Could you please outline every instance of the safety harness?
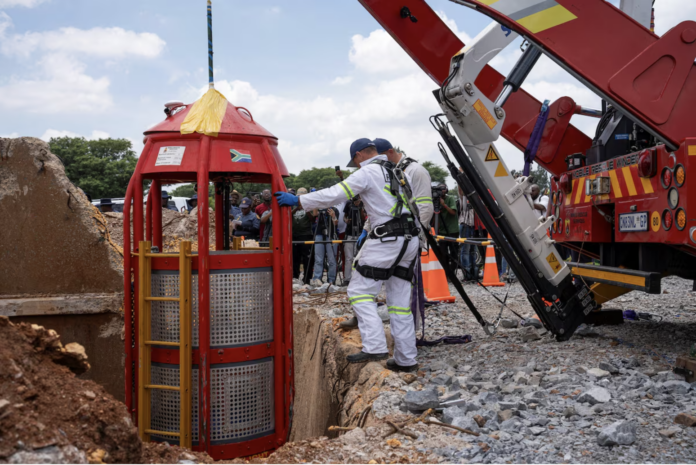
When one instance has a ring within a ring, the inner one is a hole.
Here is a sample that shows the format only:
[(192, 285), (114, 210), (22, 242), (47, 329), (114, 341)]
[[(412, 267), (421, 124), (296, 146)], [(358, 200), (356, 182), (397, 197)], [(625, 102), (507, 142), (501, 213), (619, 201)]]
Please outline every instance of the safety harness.
[[(359, 264), (359, 259), (355, 265), (355, 269), (362, 275), (367, 278), (386, 281), (393, 276), (410, 282), (413, 277), (413, 271), (418, 255), (414, 259), (407, 267), (398, 266), (402, 259), (414, 235), (418, 236), (420, 231), (414, 219), (415, 217), (409, 199), (400, 190), (400, 184), (394, 172), (396, 166), (391, 162), (384, 160), (376, 160), (371, 163), (380, 165), (389, 175), (389, 184), (385, 185), (384, 190), (396, 199), (396, 204), (390, 211), (395, 218), (373, 228), (368, 237), (372, 239), (379, 239), (381, 243), (390, 238), (405, 237), (401, 249), (393, 265), (388, 268), (381, 268)], [(409, 213), (402, 214), (405, 205)]]

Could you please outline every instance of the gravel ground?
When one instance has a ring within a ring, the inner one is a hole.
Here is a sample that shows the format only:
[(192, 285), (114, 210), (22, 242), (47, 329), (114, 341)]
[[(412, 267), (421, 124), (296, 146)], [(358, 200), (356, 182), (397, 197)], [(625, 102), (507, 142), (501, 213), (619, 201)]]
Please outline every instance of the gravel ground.
[[(651, 321), (626, 322), (615, 326), (584, 327), (570, 341), (558, 343), (543, 330), (516, 326), (519, 319), (506, 309), (503, 314), (508, 328), (500, 327), (495, 337), (487, 337), (458, 297), (455, 303), (428, 308), (425, 329), (428, 340), (447, 335), (471, 334), (474, 342), (464, 345), (443, 345), (419, 348), (420, 371), (413, 377), (388, 375), (379, 387), (380, 394), (372, 405), (374, 425), (327, 442), (333, 451), (316, 446), (311, 456), (298, 455), (298, 459), (346, 461), (396, 461), (415, 456), (426, 462), (489, 463), (602, 463), (625, 462), (664, 463), (696, 463), (696, 428), (674, 422), (679, 415), (687, 425), (696, 415), (696, 383), (689, 384), (670, 370), (677, 356), (686, 354), (696, 341), (696, 301), (691, 282), (672, 277), (664, 279), (662, 296), (632, 292), (610, 303), (611, 308), (648, 312), (657, 316)], [(431, 407), (437, 407), (431, 419), (479, 432), (478, 437), (433, 425), (417, 424), (407, 427), (419, 437), (417, 440), (398, 434), (383, 438), (390, 428), (383, 421), (410, 418)], [(524, 317), (533, 312), (519, 283), (490, 290), (501, 298), (507, 297), (508, 306)], [(494, 321), (501, 307), (487, 291), (473, 284), (464, 287), (487, 321)], [(349, 316), (349, 307), (336, 295), (320, 306), (314, 296), (296, 296), (296, 306), (306, 300), (330, 317)]]

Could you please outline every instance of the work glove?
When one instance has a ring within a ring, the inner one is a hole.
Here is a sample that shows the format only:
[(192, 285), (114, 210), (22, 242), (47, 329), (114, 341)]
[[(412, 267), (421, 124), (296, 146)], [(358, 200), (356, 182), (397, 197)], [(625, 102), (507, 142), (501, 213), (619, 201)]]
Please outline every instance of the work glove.
[(358, 237), (357, 242), (357, 247), (359, 251), (361, 247), (362, 247), (366, 239), (368, 234), (366, 230), (363, 230), (360, 236)]
[(274, 194), (278, 201), (279, 206), (285, 206), (294, 207), (299, 205), (299, 198), (292, 194), (285, 192), (279, 191)]

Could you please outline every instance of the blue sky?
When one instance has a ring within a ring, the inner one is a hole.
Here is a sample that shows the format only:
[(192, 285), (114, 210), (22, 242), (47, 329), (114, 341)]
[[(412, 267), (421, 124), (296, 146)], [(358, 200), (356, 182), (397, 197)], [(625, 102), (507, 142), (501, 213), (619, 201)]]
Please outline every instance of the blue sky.
[[(348, 144), (357, 137), (386, 137), (416, 158), (442, 163), (435, 146), (439, 138), (426, 119), (438, 110), (430, 91), (435, 87), (356, 0), (213, 0), (216, 87), (234, 104), (247, 107), (261, 124), (279, 137), (281, 152), (292, 173), (314, 166), (332, 166), (347, 160)], [(140, 151), (143, 130), (163, 119), (163, 103), (169, 100), (195, 101), (207, 84), (207, 38), (204, 0), (107, 1), (103, 0), (0, 0), (0, 136), (32, 136), (45, 138), (62, 135), (129, 138)], [(580, 104), (597, 107), (600, 100), (548, 60), (542, 59), (524, 87), (539, 99), (570, 95)], [(429, 4), (465, 42), (479, 33), (491, 20), (446, 0), (429, 0)], [(681, 0), (657, 0), (658, 33), (687, 18), (696, 18), (696, 2)], [(520, 51), (513, 45), (492, 63), (504, 73), (511, 67)], [(503, 140), (498, 145), (511, 168), (522, 167), (522, 155)], [(592, 121), (577, 122), (587, 132), (592, 131)]]

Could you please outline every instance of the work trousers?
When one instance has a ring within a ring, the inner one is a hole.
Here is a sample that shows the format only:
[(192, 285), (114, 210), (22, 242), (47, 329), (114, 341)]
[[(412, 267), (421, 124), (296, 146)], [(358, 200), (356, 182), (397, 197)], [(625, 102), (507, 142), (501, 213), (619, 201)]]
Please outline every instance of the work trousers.
[[(376, 298), (384, 283), (386, 287), (387, 303), (390, 320), (391, 333), (394, 340), (394, 361), (401, 366), (410, 366), (416, 364), (417, 349), (414, 322), (410, 306), (411, 292), (411, 282), (391, 276), (387, 282), (364, 277), (356, 268), (353, 272), (347, 292), (351, 304), (357, 318), (363, 346), (363, 352), (370, 354), (388, 353), (386, 338), (382, 322), (377, 312)], [(401, 261), (396, 265), (394, 261), (402, 247), (404, 238), (400, 237), (384, 242), (377, 239), (368, 239), (362, 248), (359, 260), (359, 264), (381, 268), (390, 268), (395, 265), (407, 267), (412, 263), (419, 249), (419, 241), (415, 238), (411, 240)]]
[[(326, 254), (328, 265), (328, 283), (335, 283), (337, 270), (336, 254), (337, 252), (337, 244), (314, 244), (315, 256), (314, 275), (313, 279), (318, 280), (322, 280), (324, 267), (324, 257)], [(320, 241), (331, 240), (322, 235), (318, 234), (316, 236), (316, 241)]]
[[(344, 243), (344, 281), (351, 281), (353, 261), (357, 250), (357, 243)], [(346, 236), (346, 240), (357, 240), (358, 237), (354, 236)]]
[[(313, 272), (314, 264), (313, 255), (310, 262), (310, 257), (312, 246), (305, 244), (293, 244), (293, 278), (299, 279), (300, 273), (300, 264), (304, 269), (304, 276), (303, 281), (306, 285), (309, 283)], [(293, 235), (293, 241), (309, 241), (313, 240), (313, 235)], [(307, 270), (313, 270), (310, 272)]]
[[(478, 270), (476, 262), (476, 246), (466, 242), (460, 245), (460, 266), (465, 271), (465, 280), (477, 280), (478, 276)], [(474, 237), (474, 227), (463, 224), (460, 224), (460, 238), (465, 238), (470, 239)]]

